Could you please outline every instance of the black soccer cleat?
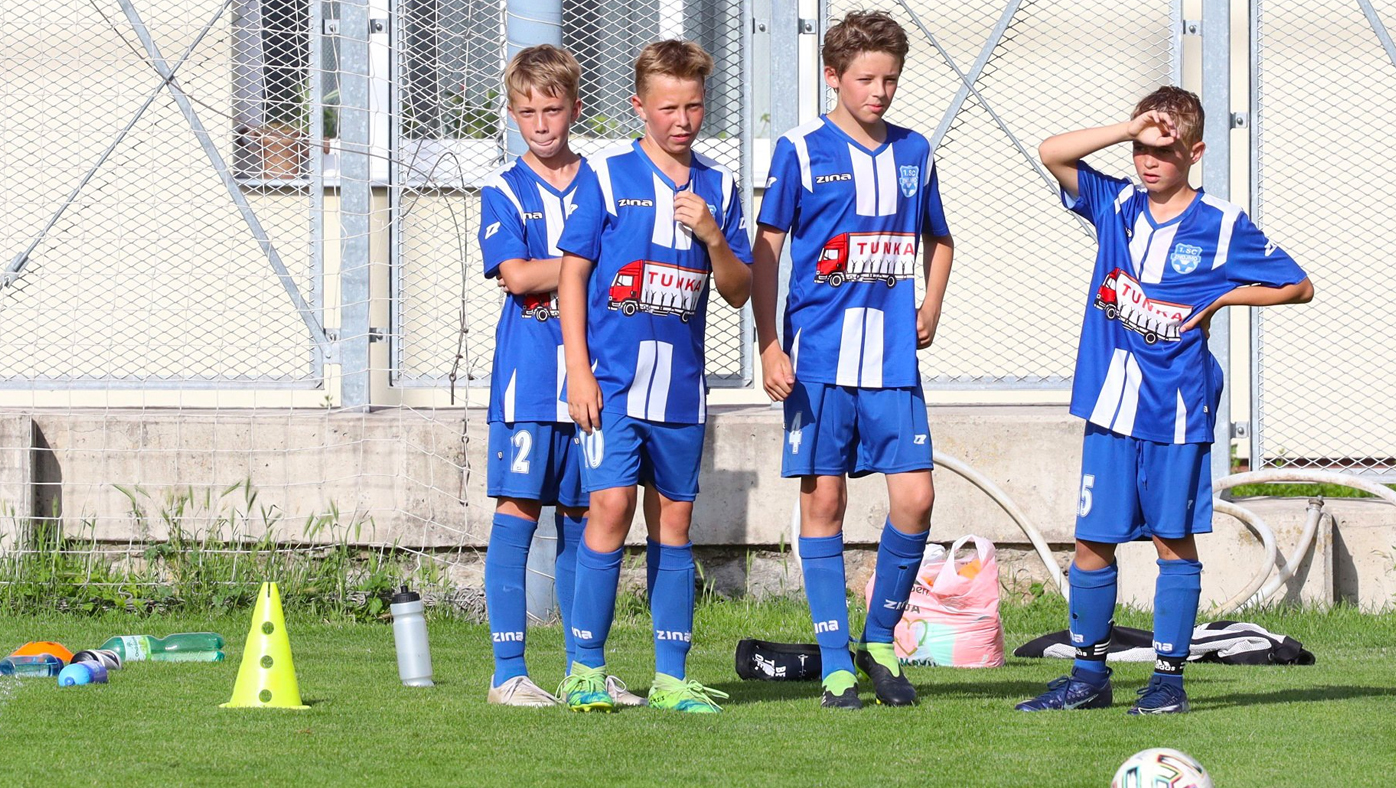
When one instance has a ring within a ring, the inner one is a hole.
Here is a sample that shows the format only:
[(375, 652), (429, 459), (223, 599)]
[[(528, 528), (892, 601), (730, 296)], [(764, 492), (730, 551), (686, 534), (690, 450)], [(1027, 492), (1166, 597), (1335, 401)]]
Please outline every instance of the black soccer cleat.
[(859, 671), (872, 682), (876, 699), (879, 704), (890, 706), (909, 706), (916, 705), (918, 701), (917, 692), (898, 665), (896, 672), (879, 662), (867, 649), (859, 648), (855, 653), (855, 663)]
[(825, 677), (822, 683), (823, 691), (821, 706), (825, 708), (854, 709), (861, 709), (863, 705), (859, 697), (856, 678), (853, 674), (845, 670), (839, 670)]

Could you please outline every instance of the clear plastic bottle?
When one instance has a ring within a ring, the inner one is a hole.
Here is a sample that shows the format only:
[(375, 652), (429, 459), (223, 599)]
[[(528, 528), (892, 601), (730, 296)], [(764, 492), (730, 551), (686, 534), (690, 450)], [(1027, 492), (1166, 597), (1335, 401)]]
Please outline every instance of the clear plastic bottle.
[(426, 687), (434, 686), (424, 613), (424, 606), (419, 595), (404, 586), (391, 599), (390, 609), (393, 619), (393, 631), (400, 678), (405, 686)]
[(146, 635), (126, 635), (112, 637), (99, 647), (115, 651), (124, 663), (143, 660), (174, 662), (207, 662), (224, 661), (223, 638), (215, 633), (201, 632), (172, 634), (162, 639)]
[(64, 662), (59, 658), (47, 653), (36, 655), (10, 656), (0, 660), (0, 675), (28, 678), (53, 677), (58, 675), (64, 667)]

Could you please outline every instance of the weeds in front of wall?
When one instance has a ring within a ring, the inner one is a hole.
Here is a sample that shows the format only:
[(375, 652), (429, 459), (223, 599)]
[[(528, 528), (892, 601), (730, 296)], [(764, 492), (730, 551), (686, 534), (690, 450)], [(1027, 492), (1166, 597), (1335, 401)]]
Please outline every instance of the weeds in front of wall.
[[(451, 600), (454, 592), (439, 563), (398, 549), (395, 545), (362, 547), (373, 526), (371, 518), (344, 517), (335, 504), (305, 518), (296, 537), (279, 506), (262, 504), (249, 480), (218, 491), (212, 488), (185, 488), (158, 499), (139, 487), (115, 487), (127, 499), (135, 536), (125, 546), (99, 541), (95, 519), (69, 523), (56, 513), (17, 524), (18, 544), (5, 545), (0, 562), (0, 610), (32, 614), (46, 611), (97, 614), (115, 610), (147, 615), (170, 611), (216, 614), (250, 608), (263, 581), (275, 581), (288, 608), (313, 616), (365, 620), (384, 617), (392, 590), (405, 582), (426, 596)], [(451, 612), (449, 604), (438, 606), (438, 612)]]

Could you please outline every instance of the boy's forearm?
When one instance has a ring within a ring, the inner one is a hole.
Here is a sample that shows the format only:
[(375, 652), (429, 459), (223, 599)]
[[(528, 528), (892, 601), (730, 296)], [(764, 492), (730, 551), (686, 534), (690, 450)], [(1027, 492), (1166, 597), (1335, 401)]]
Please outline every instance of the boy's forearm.
[(930, 236), (926, 251), (925, 268), (926, 292), (922, 307), (930, 307), (939, 312), (946, 292), (953, 263), (954, 249), (953, 236)]
[(762, 352), (777, 340), (776, 309), (779, 285), (778, 281), (779, 261), (785, 234), (759, 229), (753, 246), (752, 293), (753, 316), (758, 340), (758, 351)]
[(559, 316), (563, 337), (565, 358), (569, 373), (575, 369), (590, 369), (590, 357), (586, 331), (587, 311), (586, 286), (593, 264), (586, 259), (568, 254), (561, 258), (558, 286)]
[(1125, 122), (1110, 125), (1073, 131), (1049, 137), (1040, 144), (1038, 150), (1040, 159), (1056, 180), (1074, 196), (1078, 193), (1077, 166), (1081, 159), (1105, 148), (1130, 140), (1129, 123)]
[(530, 260), (516, 259), (505, 261), (499, 265), (500, 277), (507, 291), (514, 295), (552, 292), (558, 288), (561, 268), (561, 258), (543, 258)]
[(1251, 306), (1256, 307), (1306, 303), (1313, 299), (1314, 289), (1310, 280), (1306, 278), (1301, 282), (1281, 287), (1257, 286), (1238, 287), (1217, 300), (1218, 306)]
[(734, 308), (739, 308), (746, 303), (751, 293), (751, 272), (748, 266), (736, 258), (725, 238), (719, 237), (715, 243), (708, 244), (707, 249), (712, 267), (715, 287), (724, 300)]

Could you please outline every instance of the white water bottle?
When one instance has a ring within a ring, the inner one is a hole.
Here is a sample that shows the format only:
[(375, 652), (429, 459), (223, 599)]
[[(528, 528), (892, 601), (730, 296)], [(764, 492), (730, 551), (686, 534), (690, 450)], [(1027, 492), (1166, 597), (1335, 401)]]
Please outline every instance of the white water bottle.
[(405, 586), (391, 598), (390, 609), (393, 621), (393, 629), (399, 674), (404, 685), (416, 687), (434, 687), (424, 613), (424, 607), (419, 594), (411, 591)]

